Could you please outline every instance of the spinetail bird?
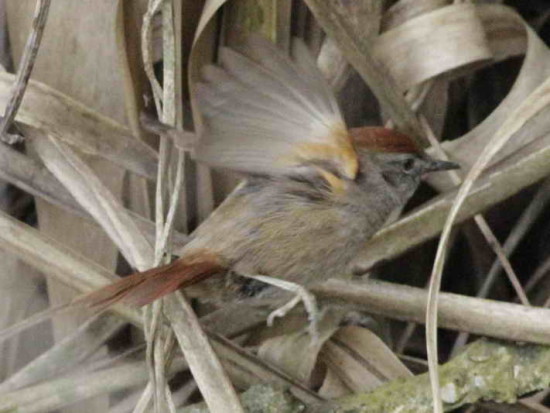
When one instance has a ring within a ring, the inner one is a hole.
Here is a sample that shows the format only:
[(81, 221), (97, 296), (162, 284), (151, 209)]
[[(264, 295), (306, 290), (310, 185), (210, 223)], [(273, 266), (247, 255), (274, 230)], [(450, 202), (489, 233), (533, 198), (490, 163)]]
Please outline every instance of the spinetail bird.
[(132, 275), (81, 298), (79, 302), (91, 307), (104, 307), (119, 302), (140, 306), (150, 303), (180, 288), (191, 287), (187, 290), (197, 296), (224, 301), (255, 294), (260, 290), (249, 286), (271, 284), (297, 294), (291, 302), (273, 313), (268, 320), (281, 316), (301, 300), (314, 321), (317, 316), (314, 297), (307, 291), (308, 287), (332, 277), (350, 273), (349, 264), (368, 239), (390, 219), (396, 217), (419, 184), (422, 176), (428, 173), (457, 168), (456, 164), (435, 160), (421, 154), (407, 135), (380, 127), (365, 127), (348, 130), (334, 96), (304, 44), (297, 40), (292, 43), (292, 59), (266, 40), (254, 36), (239, 52), (226, 48), (221, 48), (218, 66), (210, 65), (202, 69), (203, 82), (198, 84), (196, 90), (199, 108), (204, 120), (204, 130), (195, 150), (196, 159), (213, 167), (236, 171), (246, 175), (246, 179), (195, 231), (181, 253), (181, 257), (170, 264)]

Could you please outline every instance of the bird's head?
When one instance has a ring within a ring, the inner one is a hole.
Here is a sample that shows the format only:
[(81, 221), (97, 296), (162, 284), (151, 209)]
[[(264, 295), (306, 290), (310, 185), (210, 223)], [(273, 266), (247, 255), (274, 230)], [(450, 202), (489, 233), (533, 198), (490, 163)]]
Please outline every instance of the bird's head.
[(455, 163), (434, 159), (424, 154), (420, 153), (410, 138), (406, 135), (393, 130), (379, 127), (363, 127), (351, 129), (350, 134), (354, 141), (360, 157), (367, 156), (378, 166), (383, 180), (393, 188), (405, 201), (413, 194), (423, 177), (427, 174), (440, 171), (458, 169), (459, 165)]

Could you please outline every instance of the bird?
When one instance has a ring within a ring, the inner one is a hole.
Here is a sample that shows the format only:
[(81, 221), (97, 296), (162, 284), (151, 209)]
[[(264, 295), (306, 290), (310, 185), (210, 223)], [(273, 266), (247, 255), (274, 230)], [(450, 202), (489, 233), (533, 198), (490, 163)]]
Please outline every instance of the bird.
[(80, 302), (91, 307), (105, 307), (120, 302), (141, 307), (183, 287), (197, 297), (225, 302), (259, 294), (269, 285), (293, 292), (294, 298), (270, 314), (268, 322), (283, 316), (302, 301), (312, 323), (318, 319), (317, 303), (307, 288), (332, 277), (350, 274), (350, 263), (368, 239), (390, 220), (395, 219), (427, 173), (458, 168), (456, 164), (431, 158), (419, 151), (410, 137), (397, 131), (380, 127), (347, 128), (333, 92), (317, 66), (305, 43), (294, 38), (290, 56), (262, 37), (251, 37), (239, 50), (220, 48), (218, 65), (206, 65), (202, 70), (202, 81), (196, 85), (196, 98), (203, 121), (203, 130), (194, 152), (197, 161), (243, 174), (245, 179), (193, 233), (177, 259), (169, 264), (131, 275), (83, 297)]

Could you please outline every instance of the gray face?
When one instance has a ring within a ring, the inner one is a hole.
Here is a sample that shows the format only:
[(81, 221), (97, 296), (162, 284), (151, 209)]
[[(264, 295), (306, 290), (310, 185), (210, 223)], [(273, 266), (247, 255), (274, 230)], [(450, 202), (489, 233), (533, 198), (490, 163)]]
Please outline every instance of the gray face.
[(421, 177), (424, 171), (422, 159), (414, 155), (406, 154), (394, 154), (385, 156), (380, 165), (382, 176), (386, 182), (394, 188), (400, 193), (408, 197), (416, 189), (420, 182)]
[(409, 198), (418, 186), (422, 177), (428, 173), (440, 171), (444, 170), (457, 169), (459, 165), (449, 162), (440, 161), (425, 157), (421, 157), (415, 154), (401, 153), (381, 154), (379, 153), (375, 155), (375, 162), (379, 165), (383, 179), (398, 192), (403, 199)]

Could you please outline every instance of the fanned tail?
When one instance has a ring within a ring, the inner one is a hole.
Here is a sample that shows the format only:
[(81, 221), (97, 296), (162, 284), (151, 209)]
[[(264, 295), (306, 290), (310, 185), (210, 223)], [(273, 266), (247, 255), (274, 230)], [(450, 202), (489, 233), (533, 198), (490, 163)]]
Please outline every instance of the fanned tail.
[(204, 253), (198, 253), (193, 255), (185, 256), (169, 264), (146, 271), (128, 276), (116, 282), (77, 299), (73, 304), (93, 308), (105, 308), (119, 302), (135, 306), (143, 306), (179, 289), (193, 285), (217, 273), (222, 272), (225, 268), (216, 255)]

